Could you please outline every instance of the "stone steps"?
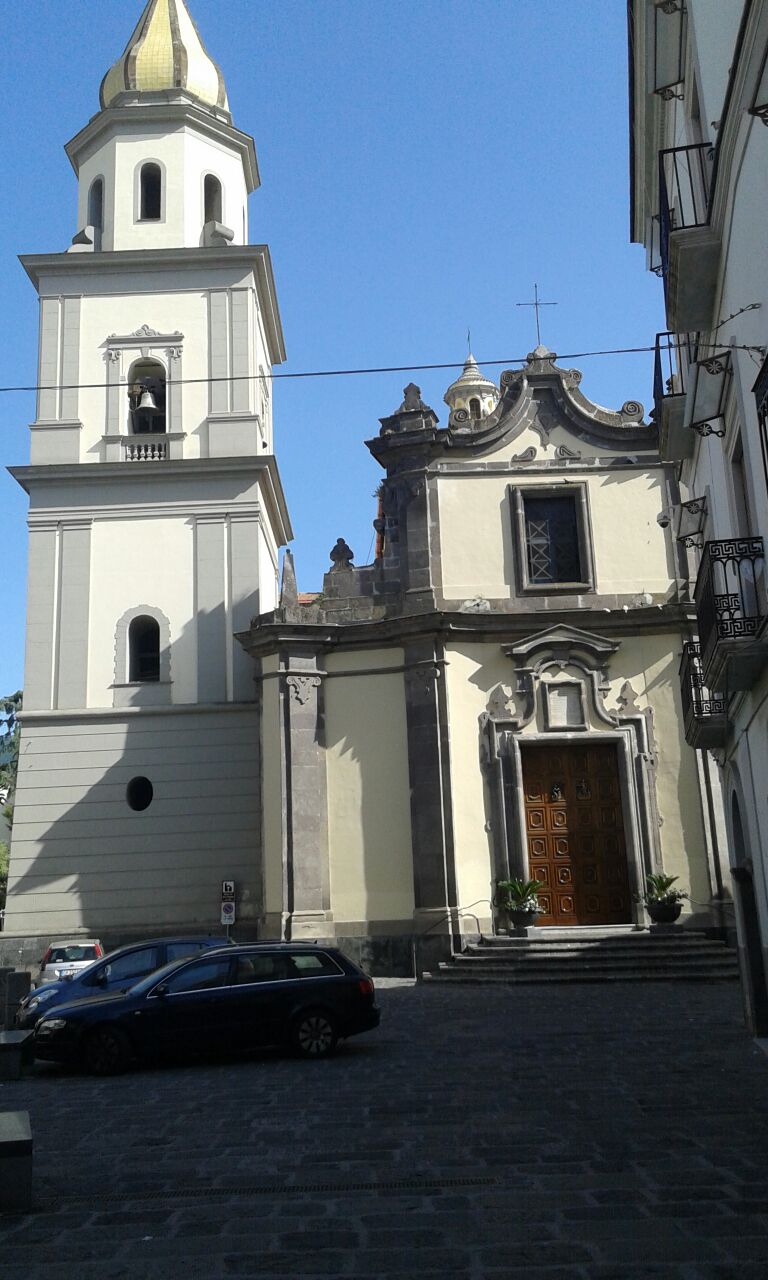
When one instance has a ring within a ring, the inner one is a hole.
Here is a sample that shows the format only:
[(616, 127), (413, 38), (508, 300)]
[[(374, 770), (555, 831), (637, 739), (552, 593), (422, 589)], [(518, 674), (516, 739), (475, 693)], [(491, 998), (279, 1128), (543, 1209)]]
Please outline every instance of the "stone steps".
[(730, 981), (738, 978), (737, 954), (724, 942), (700, 932), (646, 932), (634, 930), (608, 936), (604, 930), (597, 938), (580, 929), (570, 938), (563, 929), (555, 934), (520, 938), (501, 936), (467, 944), (463, 952), (421, 976), (428, 982), (511, 984), (534, 983), (645, 981)]

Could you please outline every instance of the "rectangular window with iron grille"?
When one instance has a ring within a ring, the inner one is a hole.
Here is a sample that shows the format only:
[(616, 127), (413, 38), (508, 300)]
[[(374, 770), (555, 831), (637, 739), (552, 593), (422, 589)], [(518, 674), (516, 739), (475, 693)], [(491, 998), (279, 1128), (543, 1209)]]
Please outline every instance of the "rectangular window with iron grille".
[(576, 483), (563, 486), (521, 486), (510, 489), (516, 531), (518, 574), (518, 587), (523, 592), (570, 591), (581, 592), (594, 590), (590, 543), (586, 485)]
[(527, 561), (529, 581), (536, 584), (547, 583), (579, 582), (582, 578), (580, 562), (575, 498), (571, 495), (559, 495), (555, 497), (524, 498)]

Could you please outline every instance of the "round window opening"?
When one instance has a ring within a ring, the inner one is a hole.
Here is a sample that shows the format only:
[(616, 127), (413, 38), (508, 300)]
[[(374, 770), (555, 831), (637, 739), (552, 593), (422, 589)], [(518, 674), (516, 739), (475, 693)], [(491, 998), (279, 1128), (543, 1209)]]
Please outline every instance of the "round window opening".
[(147, 777), (135, 777), (128, 784), (126, 792), (127, 802), (130, 808), (136, 811), (142, 811), (147, 809), (153, 800), (153, 785)]

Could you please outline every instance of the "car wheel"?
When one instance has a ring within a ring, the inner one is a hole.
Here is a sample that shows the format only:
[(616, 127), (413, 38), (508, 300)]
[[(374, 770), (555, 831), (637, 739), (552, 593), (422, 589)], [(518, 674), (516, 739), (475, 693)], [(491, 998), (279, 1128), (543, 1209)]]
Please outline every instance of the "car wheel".
[(116, 1027), (102, 1027), (90, 1033), (84, 1044), (82, 1057), (84, 1066), (91, 1073), (98, 1076), (108, 1076), (118, 1074), (125, 1070), (130, 1057), (130, 1046), (126, 1036)]
[(318, 1058), (328, 1056), (335, 1050), (338, 1040), (338, 1033), (335, 1021), (331, 1015), (321, 1010), (308, 1010), (297, 1017), (293, 1025), (291, 1038), (294, 1049), (303, 1057)]

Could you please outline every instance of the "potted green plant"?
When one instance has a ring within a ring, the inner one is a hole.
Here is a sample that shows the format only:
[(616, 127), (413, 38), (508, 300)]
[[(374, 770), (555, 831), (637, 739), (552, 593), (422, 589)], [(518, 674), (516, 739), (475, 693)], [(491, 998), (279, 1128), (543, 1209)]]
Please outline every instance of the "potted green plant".
[(639, 896), (639, 900), (645, 907), (653, 922), (659, 924), (670, 924), (676, 921), (681, 914), (682, 903), (688, 896), (685, 892), (672, 888), (679, 877), (658, 873), (647, 875), (645, 893)]
[(545, 910), (538, 901), (538, 892), (546, 887), (536, 879), (526, 880), (519, 878), (497, 881), (498, 904), (507, 914), (510, 927), (521, 928), (535, 925), (539, 914), (543, 914)]

